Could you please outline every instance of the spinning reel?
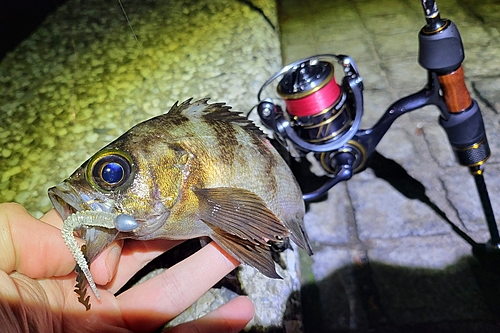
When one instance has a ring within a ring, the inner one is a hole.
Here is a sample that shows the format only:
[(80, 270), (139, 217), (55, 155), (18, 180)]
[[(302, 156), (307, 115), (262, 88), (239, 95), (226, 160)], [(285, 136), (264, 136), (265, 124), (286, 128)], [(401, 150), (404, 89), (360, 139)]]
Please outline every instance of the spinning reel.
[[(304, 200), (312, 200), (322, 195), (340, 181), (349, 179), (353, 173), (362, 169), (366, 161), (366, 153), (362, 145), (352, 139), (358, 132), (363, 112), (363, 84), (355, 63), (350, 57), (343, 55), (333, 55), (325, 54), (299, 60), (285, 67), (268, 80), (261, 88), (258, 95), (259, 101), (257, 111), (261, 120), (266, 127), (274, 132), (275, 139), (281, 143), (290, 153), (293, 157), (300, 158), (312, 152), (326, 173), (331, 176), (331, 180), (314, 192), (304, 195)], [(278, 94), (285, 104), (285, 113), (280, 105), (273, 103), (272, 99), (261, 99), (262, 92), (278, 78), (282, 78), (277, 86)], [(344, 75), (339, 86), (335, 77), (335, 63), (342, 66)]]
[[(284, 67), (267, 81), (259, 91), (257, 112), (263, 125), (273, 132), (273, 136), (294, 158), (301, 158), (311, 153), (329, 178), (320, 188), (302, 195), (305, 201), (317, 199), (338, 183), (351, 178), (354, 173), (364, 170), (367, 161), (384, 135), (399, 116), (428, 105), (435, 105), (441, 112), (439, 123), (445, 131), (456, 158), (460, 164), (468, 167), (475, 180), (491, 238), (488, 245), (473, 243), (474, 250), (480, 249), (500, 253), (500, 238), (483, 176), (483, 163), (491, 156), (482, 117), (478, 104), (470, 95), (465, 85), (463, 69), (464, 52), (461, 37), (455, 24), (447, 19), (441, 19), (435, 1), (422, 0), (427, 24), (419, 32), (419, 63), (427, 72), (427, 84), (422, 90), (402, 98), (392, 104), (371, 129), (359, 129), (363, 112), (363, 81), (352, 58), (345, 55), (318, 55), (296, 61)], [(274, 98), (262, 98), (265, 89), (279, 79), (275, 88), (278, 96)], [(342, 68), (343, 76), (337, 82), (334, 66)]]

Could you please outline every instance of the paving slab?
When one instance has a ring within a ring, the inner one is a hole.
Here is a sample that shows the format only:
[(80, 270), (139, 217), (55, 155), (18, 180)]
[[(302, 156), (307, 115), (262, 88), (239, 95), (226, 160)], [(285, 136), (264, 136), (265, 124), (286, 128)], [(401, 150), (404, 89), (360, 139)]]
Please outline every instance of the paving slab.
[(305, 218), (306, 231), (311, 241), (318, 244), (328, 244), (332, 245), (339, 244), (345, 244), (349, 242), (351, 237), (349, 227), (349, 223), (351, 211), (349, 208), (349, 199), (346, 190), (345, 184), (341, 184), (330, 191), (327, 199), (323, 201), (319, 202), (310, 203), (308, 211)]

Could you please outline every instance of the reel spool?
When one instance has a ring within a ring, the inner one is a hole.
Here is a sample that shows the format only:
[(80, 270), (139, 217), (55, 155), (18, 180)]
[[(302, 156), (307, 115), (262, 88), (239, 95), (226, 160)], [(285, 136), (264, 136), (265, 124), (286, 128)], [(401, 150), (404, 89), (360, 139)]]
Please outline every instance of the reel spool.
[(300, 131), (299, 136), (309, 142), (323, 142), (333, 138), (346, 132), (352, 124), (354, 119), (352, 108), (347, 106), (346, 101), (346, 95), (335, 81), (334, 74), (334, 68), (331, 63), (322, 61), (309, 61), (300, 63), (297, 69), (287, 72), (278, 84), (277, 91), (280, 96), (284, 99), (287, 112), (293, 117), (294, 123)]

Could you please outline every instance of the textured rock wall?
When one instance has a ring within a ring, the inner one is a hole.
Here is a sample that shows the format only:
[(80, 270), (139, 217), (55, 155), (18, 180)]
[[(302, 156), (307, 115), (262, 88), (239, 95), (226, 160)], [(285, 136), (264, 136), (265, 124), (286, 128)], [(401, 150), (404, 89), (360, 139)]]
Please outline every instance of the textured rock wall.
[[(279, 66), (281, 61), (278, 36), (262, 15), (244, 2), (235, 0), (198, 1), (194, 0), (174, 1), (124, 1), (123, 5), (139, 42), (135, 38), (117, 1), (95, 1), (70, 1), (47, 19), (41, 27), (0, 63), (0, 176), (0, 201), (16, 201), (24, 205), (37, 216), (51, 207), (45, 193), (47, 188), (61, 181), (98, 149), (138, 122), (167, 111), (174, 102), (191, 98), (211, 97), (213, 102), (221, 101), (233, 106), (234, 110), (247, 111), (256, 103), (256, 94), (260, 86)], [(277, 20), (273, 1), (253, 1), (273, 21)]]

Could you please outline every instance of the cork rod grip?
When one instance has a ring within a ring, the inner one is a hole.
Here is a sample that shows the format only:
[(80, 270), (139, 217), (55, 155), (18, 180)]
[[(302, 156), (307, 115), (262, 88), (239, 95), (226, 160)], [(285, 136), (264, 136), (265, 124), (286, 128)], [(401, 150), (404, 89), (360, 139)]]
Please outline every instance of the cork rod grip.
[(472, 102), (469, 92), (465, 84), (463, 67), (461, 65), (457, 70), (449, 74), (444, 75), (437, 77), (442, 87), (445, 103), (451, 113), (456, 113), (460, 112), (464, 110), (470, 106)]

